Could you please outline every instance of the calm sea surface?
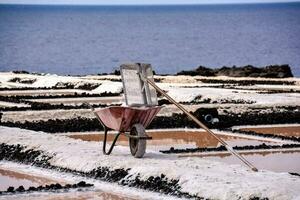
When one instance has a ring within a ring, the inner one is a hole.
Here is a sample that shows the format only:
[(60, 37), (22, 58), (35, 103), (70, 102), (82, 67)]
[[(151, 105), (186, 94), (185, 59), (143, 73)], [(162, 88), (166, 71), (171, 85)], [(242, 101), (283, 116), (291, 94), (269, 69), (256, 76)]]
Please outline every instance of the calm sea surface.
[(54, 6), (0, 6), (0, 71), (21, 70), (62, 74), (86, 74), (110, 72), (118, 68), (121, 63), (132, 62), (150, 62), (157, 73), (174, 73), (184, 69), (193, 69), (200, 65), (211, 67), (216, 67), (237, 65), (238, 66), (250, 64), (258, 66), (263, 66), (271, 64), (291, 64), (294, 75), (300, 77), (300, 3), (291, 3), (287, 4), (220, 5), (190, 6)]

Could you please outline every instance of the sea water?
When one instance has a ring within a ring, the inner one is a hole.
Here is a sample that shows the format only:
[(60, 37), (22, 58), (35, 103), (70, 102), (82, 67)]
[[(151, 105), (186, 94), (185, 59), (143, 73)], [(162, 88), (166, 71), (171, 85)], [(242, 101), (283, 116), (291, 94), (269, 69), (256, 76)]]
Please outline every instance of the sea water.
[(119, 68), (120, 64), (132, 62), (150, 62), (157, 73), (175, 73), (182, 70), (193, 69), (200, 65), (212, 68), (226, 66), (241, 66), (245, 65), (264, 66), (274, 64), (290, 64), (294, 75), (300, 77), (300, 3), (280, 3), (276, 4), (205, 5), (173, 6), (28, 6), (20, 5), (16, 6), (0, 5), (0, 71), (22, 70), (63, 74), (93, 74), (109, 72)]

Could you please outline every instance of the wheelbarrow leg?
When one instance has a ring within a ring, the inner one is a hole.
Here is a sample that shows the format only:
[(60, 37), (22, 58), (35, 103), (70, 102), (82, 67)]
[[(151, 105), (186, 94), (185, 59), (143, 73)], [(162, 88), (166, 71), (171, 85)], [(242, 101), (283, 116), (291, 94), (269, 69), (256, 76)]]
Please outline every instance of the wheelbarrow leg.
[(103, 147), (103, 154), (107, 155), (111, 154), (112, 151), (114, 147), (117, 140), (121, 133), (119, 131), (118, 133), (115, 137), (112, 143), (112, 144), (109, 149), (107, 153), (106, 151), (106, 147), (107, 137), (108, 130), (105, 126), (104, 130), (104, 134)]
[(106, 150), (107, 134), (109, 129), (105, 125), (100, 118), (94, 111), (94, 109), (90, 104), (86, 103), (91, 109), (93, 112), (95, 116), (103, 127), (104, 129), (104, 134), (103, 147), (102, 152), (103, 150), (103, 154), (107, 155), (111, 154), (112, 151), (114, 147), (117, 140), (121, 133), (119, 131), (118, 133), (115, 137), (111, 146), (110, 147), (109, 151), (107, 153)]

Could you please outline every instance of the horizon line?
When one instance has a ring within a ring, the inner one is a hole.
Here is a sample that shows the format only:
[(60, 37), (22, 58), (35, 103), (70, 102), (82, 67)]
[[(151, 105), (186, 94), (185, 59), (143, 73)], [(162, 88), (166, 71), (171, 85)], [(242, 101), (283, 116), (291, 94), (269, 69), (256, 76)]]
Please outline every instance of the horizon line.
[(284, 1), (276, 2), (278, 1), (272, 2), (247, 2), (241, 3), (237, 2), (233, 2), (211, 3), (180, 3), (172, 4), (174, 3), (160, 4), (152, 4), (148, 3), (140, 4), (95, 4), (86, 4), (77, 3), (73, 4), (53, 3), (12, 3), (8, 2), (4, 3), (0, 2), (0, 5), (11, 5), (30, 6), (175, 6), (204, 5), (238, 5), (257, 4), (277, 4), (296, 3), (300, 3), (300, 0), (292, 0), (290, 1)]
[(200, 2), (194, 3), (196, 2), (185, 3), (187, 2), (181, 3), (162, 3), (164, 4), (156, 3), (77, 3), (49, 3), (39, 3), (41, 2), (36, 3), (28, 2), (29, 3), (23, 2), (4, 2), (6, 1), (2, 2), (0, 1), (0, 5), (32, 5), (59, 6), (110, 6), (168, 6), (172, 5), (176, 6), (183, 5), (231, 5), (238, 4), (236, 5), (251, 4), (274, 4), (295, 3), (300, 3), (300, 0), (290, 0), (286, 1), (282, 0), (276, 1), (267, 1), (269, 2), (261, 1), (256, 2), (254, 1), (248, 0), (248, 2), (206, 2), (198, 3)]

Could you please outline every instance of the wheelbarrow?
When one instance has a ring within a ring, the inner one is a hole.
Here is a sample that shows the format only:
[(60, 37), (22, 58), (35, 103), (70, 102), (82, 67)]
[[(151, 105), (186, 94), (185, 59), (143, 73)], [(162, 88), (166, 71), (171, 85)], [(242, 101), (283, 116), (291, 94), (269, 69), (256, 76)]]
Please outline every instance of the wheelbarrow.
[[(141, 158), (145, 154), (146, 148), (146, 140), (153, 139), (146, 134), (145, 130), (162, 107), (158, 105), (156, 90), (154, 88), (150, 88), (147, 82), (141, 79), (140, 74), (143, 74), (153, 80), (153, 73), (151, 65), (143, 64), (126, 65), (121, 65), (121, 71), (124, 95), (126, 105), (122, 106), (113, 106), (95, 109), (90, 106), (90, 107), (97, 118), (104, 128), (103, 154), (108, 155), (112, 152), (117, 140), (120, 135), (123, 135), (129, 138), (129, 145), (131, 154), (137, 158)], [(108, 130), (114, 130), (118, 132), (114, 138), (109, 150), (106, 149)]]
[[(161, 106), (141, 107), (115, 106), (111, 106), (104, 108), (96, 109), (92, 109), (95, 115), (102, 125), (104, 129), (104, 133), (103, 148), (102, 150), (105, 155), (109, 155), (112, 151), (114, 147), (119, 136), (123, 135), (129, 138), (129, 143), (130, 151), (133, 156), (137, 158), (141, 158), (145, 154), (146, 148), (146, 140), (153, 139), (145, 133), (145, 129), (152, 121), (156, 115), (162, 107)], [(118, 132), (113, 141), (108, 151), (106, 151), (107, 135), (109, 130), (119, 131)]]

